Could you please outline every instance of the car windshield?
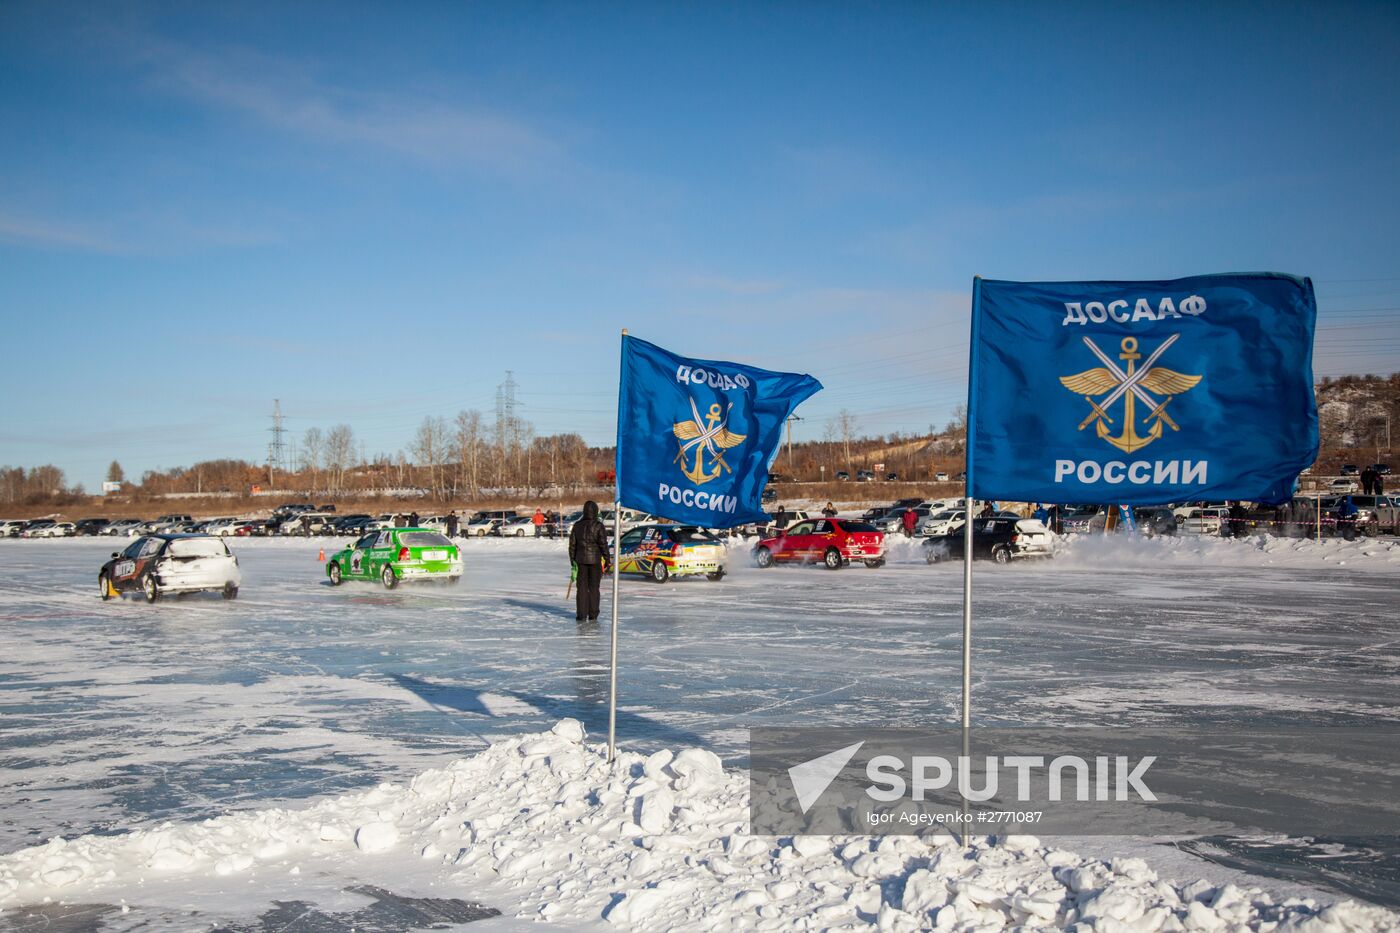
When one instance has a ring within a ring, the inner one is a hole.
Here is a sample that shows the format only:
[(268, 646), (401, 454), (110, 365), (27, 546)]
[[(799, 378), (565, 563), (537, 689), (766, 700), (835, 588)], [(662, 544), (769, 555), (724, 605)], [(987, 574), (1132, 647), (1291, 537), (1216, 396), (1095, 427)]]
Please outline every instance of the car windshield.
[(228, 556), (229, 552), (227, 547), (221, 539), (200, 537), (201, 538), (173, 539), (170, 544), (168, 553), (171, 557), (180, 558), (195, 558)]
[(400, 534), (399, 539), (401, 545), (411, 547), (451, 547), (451, 542), (444, 535), (435, 532), (416, 531)]
[(951, 510), (949, 511), (943, 511), (938, 513), (931, 518), (936, 521), (943, 521), (950, 520), (958, 516), (960, 513)]
[(878, 529), (873, 525), (867, 522), (844, 520), (838, 524), (848, 533), (871, 532), (876, 532)]

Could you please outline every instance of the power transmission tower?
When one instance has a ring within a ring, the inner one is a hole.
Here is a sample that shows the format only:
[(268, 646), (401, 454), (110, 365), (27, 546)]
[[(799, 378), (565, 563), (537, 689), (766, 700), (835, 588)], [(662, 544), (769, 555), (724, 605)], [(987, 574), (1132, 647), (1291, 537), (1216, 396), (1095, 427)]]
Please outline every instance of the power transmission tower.
[(272, 416), (273, 426), (269, 429), (272, 435), (268, 450), (268, 464), (269, 486), (275, 485), (275, 469), (281, 469), (285, 471), (285, 447), (284, 436), (286, 431), (283, 425), (284, 417), (280, 408), (280, 399), (274, 399), (274, 410)]

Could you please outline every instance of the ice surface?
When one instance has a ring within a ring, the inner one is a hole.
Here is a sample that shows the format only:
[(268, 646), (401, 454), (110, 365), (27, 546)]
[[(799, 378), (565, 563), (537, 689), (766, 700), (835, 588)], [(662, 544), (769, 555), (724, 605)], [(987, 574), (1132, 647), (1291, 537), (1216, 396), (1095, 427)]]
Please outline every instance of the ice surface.
[[(234, 541), (245, 579), (238, 601), (196, 596), (157, 603), (97, 600), (96, 573), (112, 542), (110, 540), (0, 541), (0, 806), (0, 852), (12, 852), (55, 835), (106, 834), (358, 790), (450, 763), (496, 739), (546, 730), (562, 717), (578, 719), (594, 738), (606, 731), (608, 586), (602, 626), (576, 625), (564, 596), (568, 567), (561, 543), (534, 540), (464, 541), (466, 576), (459, 588), (326, 584), (316, 541)], [(1392, 541), (1236, 541), (1186, 538), (1140, 542), (1079, 540), (1054, 562), (976, 567), (975, 719), (982, 724), (1283, 723), (1393, 723), (1400, 715), (1399, 548)], [(749, 726), (757, 724), (900, 725), (957, 720), (961, 565), (924, 565), (917, 543), (900, 540), (884, 569), (750, 568), (739, 549), (724, 582), (623, 580), (619, 735), (630, 752), (705, 747), (742, 766)], [(768, 889), (735, 897), (774, 902)], [(397, 846), (362, 859), (395, 857)]]

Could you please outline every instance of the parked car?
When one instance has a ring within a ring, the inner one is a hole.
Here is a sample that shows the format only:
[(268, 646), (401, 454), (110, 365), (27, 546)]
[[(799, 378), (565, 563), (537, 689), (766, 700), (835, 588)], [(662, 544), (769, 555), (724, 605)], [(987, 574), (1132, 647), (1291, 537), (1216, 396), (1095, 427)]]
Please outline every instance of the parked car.
[(885, 479), (888, 481), (897, 481), (899, 477), (896, 472), (887, 472)]
[(875, 475), (872, 471), (866, 470), (858, 470), (856, 476), (856, 480), (859, 482), (867, 482), (875, 480)]
[(1343, 464), (1340, 468), (1339, 475), (1344, 477), (1357, 475), (1361, 472), (1357, 464)]
[(477, 515), (472, 517), (462, 529), (462, 534), (469, 537), (482, 537), (494, 534), (502, 523), (501, 519), (488, 516)]
[(1341, 495), (1358, 492), (1359, 488), (1357, 481), (1344, 478), (1338, 478), (1331, 481), (1328, 485), (1328, 490), (1331, 495)]
[(71, 537), (76, 534), (74, 523), (49, 521), (35, 528), (26, 529), (24, 537), (42, 538)]
[(105, 518), (83, 518), (74, 523), (75, 534), (81, 536), (91, 536), (99, 534), (103, 528), (110, 523), (110, 520)]
[[(1006, 564), (1014, 560), (1032, 557), (1047, 558), (1053, 557), (1054, 536), (1040, 520), (1031, 518), (1007, 517), (1001, 515), (991, 518), (973, 518), (973, 559), (990, 559), (997, 563)], [(963, 560), (965, 553), (965, 533), (954, 533), (927, 538), (923, 544), (926, 561), (931, 564), (946, 560)]]
[(532, 515), (518, 516), (503, 523), (498, 527), (497, 533), (504, 537), (533, 537), (536, 533)]
[(1181, 527), (1182, 531), (1189, 534), (1219, 535), (1226, 526), (1229, 516), (1228, 508), (1221, 507), (1193, 508), (1188, 513)]
[(948, 473), (939, 471), (935, 474), (934, 479), (935, 482), (948, 482), (950, 478)]
[(114, 521), (105, 526), (100, 532), (101, 535), (108, 536), (125, 537), (129, 535), (131, 529), (136, 527), (142, 524), (141, 520), (134, 518), (127, 518)]
[[(1358, 510), (1352, 522), (1353, 530), (1369, 536), (1374, 536), (1387, 531), (1396, 531), (1400, 524), (1400, 499), (1391, 496), (1351, 495), (1351, 500)], [(1333, 529), (1337, 527), (1341, 498), (1337, 497), (1323, 500), (1323, 519), (1331, 519)]]
[(346, 580), (378, 580), (389, 590), (406, 581), (441, 582), (454, 585), (460, 582), (463, 566), (459, 549), (444, 535), (431, 529), (415, 528), (394, 528), (374, 531), (366, 534), (353, 545), (334, 554), (326, 565), (326, 573), (332, 585), (339, 585)]
[(238, 537), (250, 537), (254, 536), (261, 537), (269, 534), (269, 522), (255, 519), (250, 519), (237, 526), (234, 530), (234, 535)]
[(800, 522), (780, 534), (760, 540), (754, 550), (755, 563), (763, 569), (784, 562), (822, 562), (830, 569), (839, 569), (854, 560), (863, 561), (869, 568), (878, 568), (885, 563), (885, 536), (873, 525), (858, 520), (838, 518), (822, 518)]
[(761, 503), (773, 502), (777, 500), (778, 496), (777, 490), (770, 486), (765, 486), (761, 493), (760, 498)]
[(961, 531), (965, 523), (966, 514), (964, 509), (949, 509), (929, 514), (923, 524), (923, 535), (936, 537), (947, 535)]
[(721, 540), (707, 529), (685, 525), (648, 524), (632, 528), (622, 535), (618, 568), (619, 573), (642, 575), (662, 584), (672, 577), (703, 574), (711, 581), (717, 582), (726, 574), (726, 548)]
[(49, 537), (48, 530), (54, 526), (56, 522), (52, 520), (34, 520), (25, 524), (25, 525), (19, 536), (23, 538), (28, 538)]
[(1085, 533), (1089, 531), (1094, 519), (1101, 511), (1100, 506), (1084, 505), (1066, 505), (1060, 513), (1060, 529), (1062, 534)]
[(23, 520), (4, 520), (0, 522), (0, 537), (18, 537), (22, 531), (27, 522)]
[(1137, 528), (1144, 536), (1151, 537), (1159, 535), (1176, 535), (1178, 528), (1175, 516), (1170, 508), (1160, 507), (1143, 507), (1134, 510), (1134, 518)]
[[(907, 507), (899, 507), (890, 509), (878, 519), (872, 522), (875, 527), (887, 534), (903, 533), (904, 515)], [(913, 507), (916, 517), (916, 530), (920, 521), (926, 522), (936, 512), (926, 504), (921, 503)]]
[(1392, 471), (1391, 465), (1384, 463), (1372, 464), (1371, 468), (1374, 472), (1380, 475), (1390, 475)]
[(837, 471), (835, 475), (835, 479), (842, 482), (850, 480), (850, 476), (849, 471)]
[(141, 592), (150, 603), (165, 594), (217, 591), (226, 599), (236, 599), (241, 583), (241, 572), (237, 561), (222, 539), (207, 535), (182, 535), (158, 534), (139, 538), (103, 565), (99, 573), (99, 591), (104, 600), (132, 591)]

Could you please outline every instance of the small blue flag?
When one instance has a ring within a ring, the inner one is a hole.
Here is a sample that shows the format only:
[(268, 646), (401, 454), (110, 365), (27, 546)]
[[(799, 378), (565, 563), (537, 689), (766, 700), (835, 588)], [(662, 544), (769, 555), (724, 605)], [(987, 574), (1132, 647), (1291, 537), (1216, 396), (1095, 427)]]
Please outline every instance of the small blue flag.
[(683, 523), (718, 528), (768, 521), (760, 499), (781, 439), (784, 422), (800, 403), (823, 387), (810, 375), (774, 372), (730, 362), (693, 359), (678, 356), (645, 341), (623, 335), (616, 471), (619, 502), (624, 506)]
[(1283, 501), (1290, 497), (1298, 474), (1316, 458), (1319, 440), (1311, 361), (1317, 304), (1309, 278), (1261, 273), (1201, 276), (1168, 281), (1044, 283), (975, 280), (968, 412), (969, 494), (977, 498), (1067, 503), (1148, 505), (1201, 500)]

